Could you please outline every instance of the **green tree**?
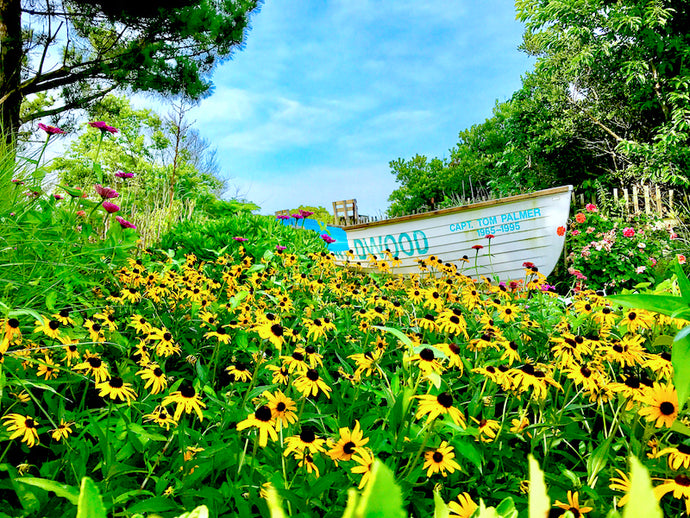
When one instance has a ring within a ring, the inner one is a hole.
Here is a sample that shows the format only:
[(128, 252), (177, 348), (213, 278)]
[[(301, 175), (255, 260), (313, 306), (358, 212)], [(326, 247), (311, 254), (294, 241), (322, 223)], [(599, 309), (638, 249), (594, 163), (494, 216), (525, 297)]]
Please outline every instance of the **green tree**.
[[(149, 0), (145, 1), (65, 0), (0, 0), (0, 122), (9, 137), (15, 136), (21, 124), (44, 117), (57, 115), (66, 110), (85, 107), (117, 88), (126, 88), (132, 91), (154, 91), (166, 95), (183, 95), (196, 100), (211, 91), (210, 74), (215, 64), (228, 57), (243, 42), (251, 13), (257, 9), (260, 0)], [(21, 104), (29, 98), (32, 111), (20, 111)]]
[(553, 104), (561, 105), (562, 121), (573, 126), (573, 134), (582, 146), (597, 157), (602, 169), (620, 178), (631, 178), (688, 185), (689, 181), (690, 157), (690, 40), (687, 29), (690, 24), (690, 4), (685, 0), (592, 0), (585, 2), (570, 0), (517, 0), (518, 19), (526, 24), (523, 49), (537, 59), (534, 73), (543, 97)]

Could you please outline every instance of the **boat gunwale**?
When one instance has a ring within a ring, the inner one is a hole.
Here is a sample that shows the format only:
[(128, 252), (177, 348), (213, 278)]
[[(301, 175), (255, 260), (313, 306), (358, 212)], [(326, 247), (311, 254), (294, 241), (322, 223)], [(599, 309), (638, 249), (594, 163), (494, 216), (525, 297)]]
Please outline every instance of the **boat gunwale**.
[(479, 208), (488, 207), (501, 204), (514, 202), (572, 191), (573, 185), (566, 185), (542, 190), (531, 193), (521, 194), (490, 200), (484, 201), (462, 206), (439, 209), (422, 213), (406, 215), (388, 219), (340, 227), (345, 231), (354, 230), (386, 225), (390, 225), (417, 219), (426, 219), (434, 217), (458, 213)]

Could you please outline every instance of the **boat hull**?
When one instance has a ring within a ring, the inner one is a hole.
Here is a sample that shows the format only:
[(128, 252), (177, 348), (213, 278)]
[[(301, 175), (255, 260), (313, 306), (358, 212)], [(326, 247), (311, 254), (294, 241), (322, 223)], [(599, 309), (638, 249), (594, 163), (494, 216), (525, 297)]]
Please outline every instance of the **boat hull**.
[[(372, 254), (382, 261), (387, 248), (402, 264), (391, 269), (393, 273), (409, 274), (419, 272), (418, 261), (434, 256), (446, 263), (453, 263), (464, 273), (472, 277), (483, 275), (496, 281), (505, 281), (525, 278), (524, 262), (532, 262), (545, 276), (553, 271), (564, 245), (565, 235), (559, 235), (558, 228), (566, 226), (570, 208), (572, 186), (565, 186), (506, 198), (370, 223), (344, 227), (351, 256), (349, 260), (368, 267), (368, 259)], [(333, 250), (338, 261), (343, 263), (348, 261), (346, 252)], [(465, 255), (469, 261), (462, 260)]]

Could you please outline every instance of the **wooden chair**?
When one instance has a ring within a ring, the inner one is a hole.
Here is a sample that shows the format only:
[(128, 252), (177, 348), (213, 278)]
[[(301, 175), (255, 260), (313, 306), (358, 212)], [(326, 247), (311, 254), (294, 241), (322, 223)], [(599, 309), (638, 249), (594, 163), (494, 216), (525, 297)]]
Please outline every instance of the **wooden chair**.
[(348, 200), (345, 200), (333, 202), (334, 223), (338, 225), (346, 225), (358, 223), (360, 218), (358, 212), (356, 199), (352, 199)]

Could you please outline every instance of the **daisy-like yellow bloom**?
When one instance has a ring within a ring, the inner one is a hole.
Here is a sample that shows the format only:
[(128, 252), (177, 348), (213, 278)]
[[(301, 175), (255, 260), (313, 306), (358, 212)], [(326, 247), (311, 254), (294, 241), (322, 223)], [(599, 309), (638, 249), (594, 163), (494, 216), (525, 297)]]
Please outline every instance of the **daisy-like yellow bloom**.
[(61, 310), (56, 314), (52, 315), (54, 319), (58, 320), (62, 325), (66, 326), (70, 325), (74, 325), (74, 321), (70, 316), (71, 312), (71, 308), (65, 308)]
[(435, 311), (441, 311), (444, 306), (445, 302), (443, 297), (439, 291), (435, 288), (424, 289), (423, 292), (424, 297), (423, 306), (434, 310)]
[[(511, 425), (510, 432), (517, 434), (521, 434), (524, 430), (524, 429), (530, 425), (529, 419), (526, 416), (521, 419), (511, 419)], [(531, 438), (532, 436), (531, 432), (526, 432), (526, 435)]]
[(296, 404), (292, 399), (288, 397), (281, 391), (277, 390), (274, 394), (266, 391), (262, 394), (267, 400), (267, 405), (271, 410), (273, 418), (276, 422), (278, 430), (289, 425), (297, 421), (296, 409)]
[(456, 469), (461, 471), (461, 467), (453, 460), (455, 456), (453, 447), (448, 445), (447, 441), (443, 441), (437, 449), (426, 451), (424, 455), (425, 460), (423, 469), (427, 469), (427, 477), (431, 477), (433, 474), (438, 473), (445, 477), (447, 476), (446, 471), (453, 473)]
[(518, 350), (518, 344), (514, 341), (503, 340), (499, 344), (503, 346), (504, 352), (500, 359), (504, 360), (508, 360), (508, 364), (511, 365), (517, 361), (517, 362), (521, 361)]
[(259, 334), (262, 339), (268, 340), (280, 351), (286, 339), (292, 337), (292, 330), (283, 327), (280, 323), (270, 321), (255, 327), (255, 329)]
[(455, 424), (464, 428), (466, 425), (464, 416), (457, 408), (453, 407), (453, 396), (447, 392), (443, 392), (436, 396), (432, 395), (413, 396), (420, 400), (420, 404), (417, 412), (414, 418), (418, 419), (425, 415), (427, 416), (427, 421), (431, 421), (435, 419), (440, 415), (449, 415)]
[(506, 374), (511, 387), (506, 387), (517, 391), (522, 394), (530, 388), (533, 388), (533, 396), (537, 399), (544, 399), (547, 394), (547, 385), (553, 386), (560, 390), (562, 389), (561, 385), (557, 382), (547, 373), (531, 364), (526, 364), (518, 368), (509, 369)]
[(105, 341), (102, 325), (89, 319), (84, 321), (83, 327), (87, 329), (89, 333), (90, 338), (92, 342), (100, 343)]
[(425, 329), (429, 331), (435, 331), (439, 328), (436, 323), (436, 317), (431, 314), (427, 314), (422, 317), (417, 319), (417, 323), (420, 328)]
[(314, 461), (314, 456), (307, 451), (300, 451), (294, 453), (294, 457), (298, 462), (298, 467), (306, 469), (309, 474), (314, 473), (317, 478), (320, 476), (320, 472), (317, 466)]
[(656, 428), (666, 427), (670, 428), (677, 417), (679, 409), (677, 392), (671, 384), (663, 385), (655, 382), (653, 388), (649, 390), (642, 401), (646, 406), (639, 410), (639, 414), (643, 416), (649, 421), (655, 421)]
[(465, 340), (469, 338), (466, 331), (467, 325), (460, 309), (454, 308), (443, 312), (436, 321), (439, 331), (443, 332), (447, 332), (453, 335), (457, 335), (461, 334), (465, 336)]
[(67, 439), (72, 432), (72, 427), (75, 424), (71, 422), (67, 423), (61, 418), (59, 425), (54, 429), (50, 430), (51, 436), (54, 440), (58, 442), (63, 439)]
[(326, 317), (322, 318), (316, 318), (312, 320), (304, 318), (303, 323), (307, 328), (307, 340), (311, 339), (315, 341), (326, 336), (326, 332), (331, 331), (335, 329), (335, 325), (331, 322), (329, 318)]
[(656, 458), (669, 454), (668, 462), (669, 466), (672, 470), (677, 470), (681, 467), (690, 468), (690, 447), (683, 443), (682, 443), (674, 447), (664, 448), (656, 454)]
[(351, 468), (351, 472), (357, 474), (362, 474), (362, 478), (358, 486), (360, 490), (367, 484), (370, 478), (374, 460), (373, 452), (368, 448), (358, 448), (356, 452), (351, 458), (358, 464)]
[(610, 383), (609, 385), (610, 389), (629, 401), (625, 410), (631, 410), (636, 402), (642, 402), (649, 388), (641, 382), (639, 377), (632, 375), (624, 376), (624, 381), (621, 383)]
[(301, 348), (298, 347), (290, 356), (282, 356), (280, 357), (283, 362), (283, 365), (287, 368), (289, 373), (294, 373), (301, 375), (307, 372), (310, 367), (306, 360), (305, 351)]
[(315, 396), (321, 391), (330, 399), (330, 393), (332, 390), (319, 375), (319, 373), (314, 369), (308, 369), (305, 373), (295, 380), (293, 384), (294, 388), (296, 389), (306, 397), (310, 395)]
[(606, 328), (610, 328), (619, 318), (610, 306), (603, 306), (599, 311), (594, 312), (592, 318), (601, 326)]
[(21, 437), (21, 441), (26, 443), (30, 448), (39, 442), (37, 427), (38, 423), (34, 418), (15, 413), (2, 416), (3, 423), (9, 432), (13, 432), (9, 438), (10, 440)]
[(612, 362), (619, 363), (622, 367), (640, 365), (646, 360), (647, 355), (643, 346), (644, 338), (642, 335), (633, 335), (627, 334), (619, 341), (613, 341), (605, 349), (606, 355), (606, 359)]
[(457, 367), (460, 371), (460, 375), (462, 375), (464, 369), (464, 365), (462, 361), (463, 357), (461, 353), (462, 351), (461, 347), (459, 344), (451, 342), (452, 343), (438, 345), (439, 348), (445, 353), (449, 360), (448, 367), (450, 368)]
[(671, 380), (673, 376), (673, 368), (670, 353), (664, 351), (659, 354), (649, 354), (647, 360), (643, 363), (643, 367), (650, 369), (657, 373), (659, 378), (662, 378), (667, 380)]
[(150, 322), (148, 322), (146, 318), (140, 315), (136, 314), (131, 316), (129, 326), (134, 328), (136, 332), (147, 335), (153, 332), (153, 327)]
[(136, 399), (137, 395), (134, 391), (129, 383), (125, 383), (121, 377), (113, 376), (108, 380), (96, 384), (96, 388), (99, 389), (99, 395), (102, 397), (108, 397), (112, 400), (116, 400), (118, 399), (130, 405), (132, 400)]
[(123, 288), (120, 293), (120, 298), (122, 302), (129, 302), (133, 304), (137, 303), (141, 300), (142, 296), (140, 292), (133, 288)]
[(78, 349), (79, 340), (73, 340), (69, 338), (64, 337), (61, 341), (64, 345), (63, 350), (65, 354), (64, 362), (69, 366), (71, 366), (73, 362), (77, 362), (81, 360), (81, 355)]
[(575, 361), (581, 361), (583, 356), (591, 353), (591, 348), (587, 340), (580, 336), (576, 336), (569, 333), (565, 333), (560, 337), (552, 338), (551, 341), (555, 343), (551, 350), (556, 358), (562, 366), (568, 366)]
[(361, 375), (368, 377), (374, 374), (378, 374), (378, 362), (383, 355), (383, 351), (379, 349), (375, 349), (374, 351), (368, 351), (364, 353), (360, 353), (349, 355), (348, 358), (354, 360), (357, 367), (353, 375), (357, 379), (361, 379)]
[(20, 328), (20, 323), (18, 319), (11, 317), (13, 318), (4, 319), (2, 325), (4, 332), (4, 340), (0, 340), (0, 342), (6, 341), (8, 344), (11, 343), (16, 339), (21, 338), (22, 334)]
[(179, 354), (180, 350), (179, 346), (175, 344), (172, 334), (164, 327), (161, 329), (154, 328), (152, 333), (149, 336), (150, 339), (156, 342), (155, 347), (157, 355), (161, 356), (168, 357), (174, 354)]
[(167, 388), (167, 378), (160, 366), (156, 363), (150, 363), (144, 368), (135, 373), (140, 376), (145, 382), (144, 389), (151, 387), (150, 394), (157, 394), (163, 391)]
[(323, 439), (319, 438), (311, 427), (303, 427), (300, 434), (289, 437), (285, 440), (286, 446), (284, 453), (286, 457), (292, 452), (301, 452), (307, 450), (312, 453), (325, 452), (324, 445), (326, 441)]
[(425, 347), (419, 353), (412, 356), (407, 360), (416, 364), (424, 374), (428, 374), (432, 372), (439, 374), (443, 372), (444, 368), (436, 358), (434, 352), (431, 348)]
[(631, 482), (630, 479), (626, 473), (619, 469), (615, 469), (616, 473), (618, 474), (618, 478), (612, 477), (608, 480), (610, 480), (609, 488), (615, 490), (623, 491), (625, 495), (616, 501), (616, 507), (621, 507), (625, 505), (629, 499), (629, 494), (631, 486)]
[(37, 326), (33, 332), (41, 332), (48, 337), (58, 339), (60, 336), (60, 328), (62, 324), (57, 320), (53, 319), (49, 320), (45, 318), (42, 318), (42, 321), (36, 321), (35, 324)]
[(202, 408), (206, 408), (206, 405), (201, 400), (194, 387), (191, 384), (187, 383), (181, 386), (179, 390), (172, 393), (164, 398), (161, 404), (165, 406), (173, 403), (177, 405), (174, 415), (175, 421), (179, 421), (183, 411), (187, 414), (196, 413), (200, 421), (203, 421), (203, 417)]
[(690, 514), (690, 478), (685, 474), (678, 474), (672, 479), (665, 479), (662, 484), (653, 488), (654, 493), (658, 501), (665, 495), (670, 492), (672, 492), (674, 498), (684, 500), (686, 510), (686, 514)]
[(73, 369), (77, 371), (84, 370), (88, 376), (89, 373), (94, 376), (96, 382), (99, 383), (104, 381), (111, 377), (108, 371), (108, 367), (97, 354), (92, 354), (87, 350), (84, 355), (83, 362), (74, 366)]
[(338, 461), (349, 461), (358, 449), (369, 443), (369, 439), (364, 437), (360, 427), (359, 421), (355, 421), (355, 426), (352, 431), (346, 427), (339, 429), (340, 436), (338, 440), (327, 453), (327, 454), (337, 465)]
[(277, 384), (283, 385), (287, 385), (289, 381), (289, 371), (286, 367), (273, 365), (267, 365), (265, 368), (273, 372), (272, 377), (272, 383)]
[(597, 364), (593, 362), (585, 363), (581, 365), (574, 362), (564, 371), (568, 378), (574, 381), (577, 386), (581, 387), (587, 392), (595, 391), (598, 387), (606, 385), (608, 381), (607, 377)]
[(654, 323), (654, 317), (652, 313), (641, 309), (631, 309), (625, 313), (621, 323), (625, 324), (629, 333), (634, 333), (639, 329), (650, 329)]
[(144, 419), (148, 422), (153, 422), (169, 431), (171, 425), (177, 426), (177, 423), (173, 417), (164, 407), (159, 405), (155, 408), (153, 412), (144, 415)]
[(447, 504), (450, 512), (450, 518), (470, 518), (474, 513), (478, 506), (472, 499), (468, 493), (464, 492), (457, 496), (457, 501), (452, 501)]
[(56, 379), (59, 373), (59, 364), (54, 361), (50, 356), (46, 354), (43, 360), (39, 365), (37, 371), (37, 376), (46, 378), (44, 380)]
[(478, 425), (479, 431), (479, 435), (476, 439), (485, 442), (491, 442), (495, 440), (498, 432), (500, 428), (500, 423), (495, 420), (482, 418), (481, 420), (478, 420), (473, 417), (470, 418)]
[(254, 413), (249, 415), (245, 420), (237, 424), (237, 430), (243, 430), (250, 427), (256, 427), (259, 431), (259, 446), (266, 447), (269, 435), (273, 441), (278, 441), (278, 436), (275, 427), (275, 420), (272, 412), (268, 405), (261, 405)]
[(513, 304), (508, 303), (506, 304), (498, 305), (497, 310), (502, 321), (506, 323), (510, 323), (514, 321), (521, 312), (521, 310), (518, 306)]
[(252, 377), (252, 373), (248, 368), (247, 364), (243, 362), (235, 362), (235, 364), (225, 368), (226, 372), (229, 374), (232, 381), (240, 382), (244, 382), (251, 381)]
[(558, 507), (567, 511), (571, 511), (573, 515), (579, 517), (591, 511), (594, 508), (585, 506), (580, 507), (578, 500), (579, 500), (578, 492), (573, 492), (568, 489), (567, 496), (568, 502), (566, 503), (556, 500), (554, 505)]
[(113, 308), (107, 307), (102, 312), (94, 314), (93, 317), (102, 321), (104, 326), (107, 326), (110, 332), (116, 331), (118, 328), (118, 323), (115, 317)]

